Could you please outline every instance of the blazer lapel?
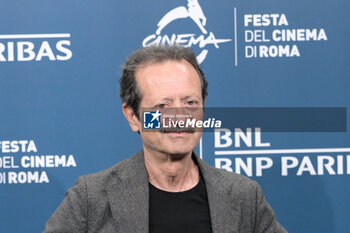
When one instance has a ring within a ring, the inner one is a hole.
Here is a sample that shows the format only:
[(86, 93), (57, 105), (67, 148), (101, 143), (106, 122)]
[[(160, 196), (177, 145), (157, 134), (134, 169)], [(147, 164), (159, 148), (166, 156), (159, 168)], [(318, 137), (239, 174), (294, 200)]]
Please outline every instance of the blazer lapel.
[(142, 150), (130, 158), (118, 172), (118, 175), (111, 176), (111, 185), (106, 188), (110, 204), (110, 206), (116, 230), (121, 233), (129, 232), (148, 233), (149, 229), (149, 191), (148, 180)]
[(231, 194), (231, 188), (225, 180), (219, 171), (205, 163), (205, 162), (197, 158), (196, 158), (202, 174), (205, 181), (208, 197), (209, 206), (211, 218), (212, 229), (213, 233), (239, 233), (239, 225), (241, 221), (240, 210), (241, 206), (241, 202)]

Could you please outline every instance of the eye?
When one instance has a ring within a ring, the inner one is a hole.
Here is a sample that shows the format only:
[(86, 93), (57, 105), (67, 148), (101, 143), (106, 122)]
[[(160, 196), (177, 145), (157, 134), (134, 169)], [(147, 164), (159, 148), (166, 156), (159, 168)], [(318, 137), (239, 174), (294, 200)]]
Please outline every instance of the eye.
[(166, 104), (159, 104), (155, 106), (160, 109), (164, 109), (166, 106)]
[(192, 106), (199, 104), (198, 103), (198, 101), (193, 100), (189, 100), (188, 102), (187, 100), (187, 105)]

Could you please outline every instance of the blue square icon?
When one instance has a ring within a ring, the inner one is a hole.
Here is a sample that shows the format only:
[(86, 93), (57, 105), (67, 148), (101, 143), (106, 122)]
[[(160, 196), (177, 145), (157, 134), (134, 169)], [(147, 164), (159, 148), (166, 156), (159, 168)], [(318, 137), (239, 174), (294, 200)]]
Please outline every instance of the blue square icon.
[(146, 129), (159, 129), (161, 125), (160, 122), (160, 118), (161, 114), (158, 109), (157, 111), (144, 111), (143, 114), (143, 128)]

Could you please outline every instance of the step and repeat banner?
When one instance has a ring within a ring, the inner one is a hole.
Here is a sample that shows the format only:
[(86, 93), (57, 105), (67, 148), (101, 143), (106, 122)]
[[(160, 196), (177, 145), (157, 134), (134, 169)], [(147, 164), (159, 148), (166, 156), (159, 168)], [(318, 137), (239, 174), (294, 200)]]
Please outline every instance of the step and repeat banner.
[[(305, 1), (251, 0), (177, 0), (121, 1), (64, 0), (46, 1), (42, 0), (12, 1), (0, 0), (0, 233), (27, 233), (42, 232), (45, 223), (62, 200), (66, 191), (80, 175), (96, 172), (107, 168), (137, 152), (142, 146), (139, 135), (132, 132), (121, 111), (118, 83), (123, 62), (130, 53), (143, 46), (178, 43), (194, 50), (209, 82), (209, 95), (205, 105), (212, 110), (216, 108), (227, 121), (222, 128), (204, 133), (196, 151), (208, 163), (218, 168), (239, 173), (258, 181), (281, 223), (289, 232), (306, 233), (312, 232), (337, 233), (350, 232), (350, 137), (349, 129), (350, 85), (350, 21), (349, 17), (350, 3), (344, 0)], [(230, 124), (230, 120), (240, 108), (249, 119), (266, 119), (240, 125)], [(285, 127), (271, 128), (263, 122), (268, 119), (278, 122)], [(314, 127), (294, 127), (295, 119), (304, 122), (306, 126), (312, 123)]]

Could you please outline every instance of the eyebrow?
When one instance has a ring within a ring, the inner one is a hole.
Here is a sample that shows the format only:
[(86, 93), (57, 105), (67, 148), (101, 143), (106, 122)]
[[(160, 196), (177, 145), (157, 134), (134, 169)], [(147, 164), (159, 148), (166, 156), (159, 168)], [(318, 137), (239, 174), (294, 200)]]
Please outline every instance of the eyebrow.
[[(196, 98), (200, 98), (198, 97), (197, 96), (193, 94), (194, 95), (188, 95), (182, 98), (181, 99), (181, 100), (185, 100), (193, 97)], [(164, 101), (168, 101), (172, 102), (174, 100), (172, 98), (164, 97), (166, 98), (162, 98), (159, 100)]]
[(185, 97), (181, 99), (184, 100), (194, 97), (197, 98), (199, 98), (195, 95), (190, 95), (189, 96), (185, 96)]
[(170, 101), (171, 103), (172, 99), (171, 98), (165, 97), (166, 98), (162, 98), (159, 100), (164, 101), (165, 100), (166, 101)]

